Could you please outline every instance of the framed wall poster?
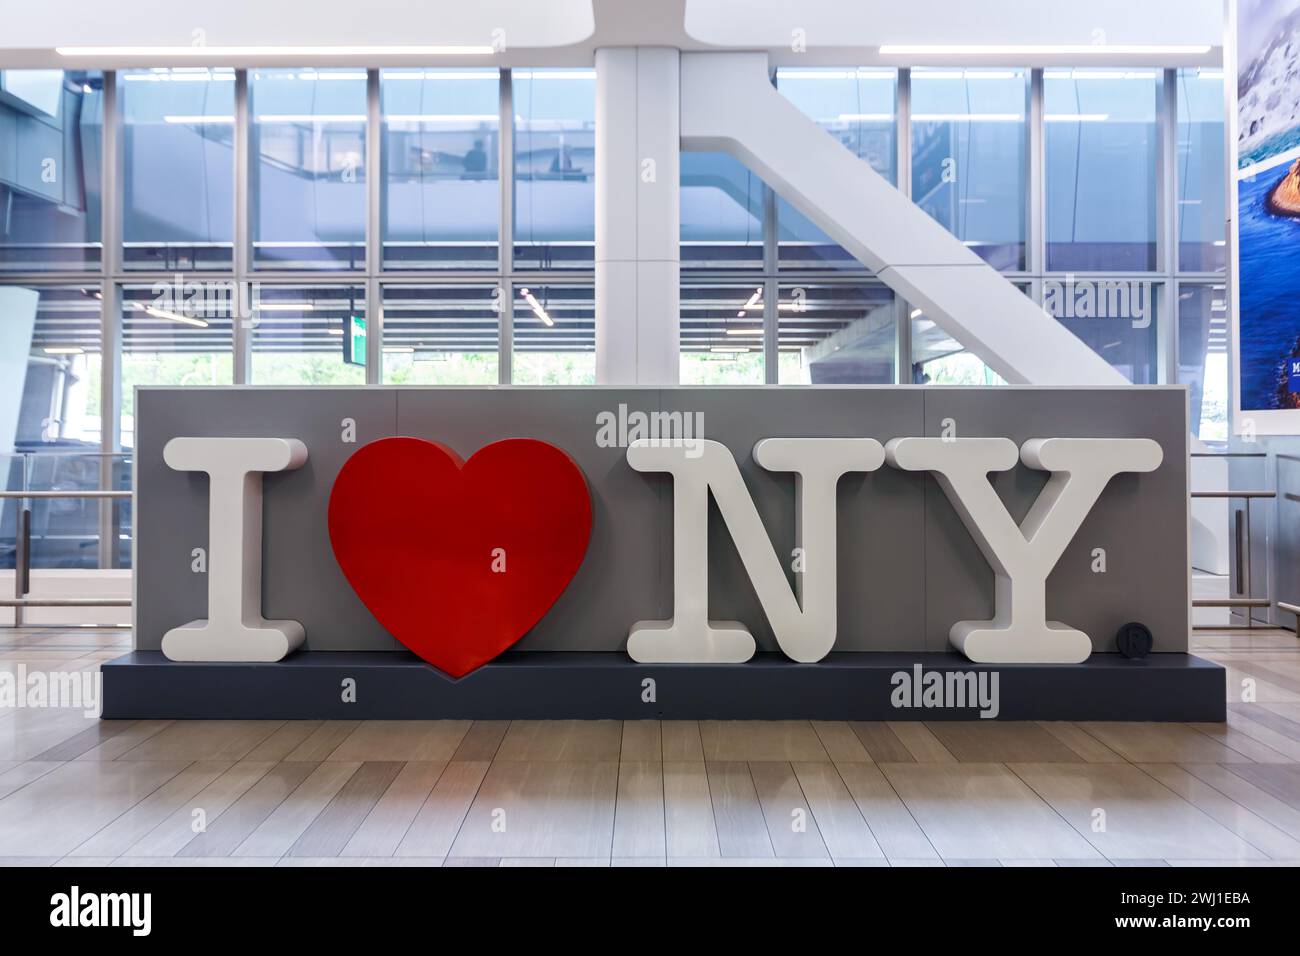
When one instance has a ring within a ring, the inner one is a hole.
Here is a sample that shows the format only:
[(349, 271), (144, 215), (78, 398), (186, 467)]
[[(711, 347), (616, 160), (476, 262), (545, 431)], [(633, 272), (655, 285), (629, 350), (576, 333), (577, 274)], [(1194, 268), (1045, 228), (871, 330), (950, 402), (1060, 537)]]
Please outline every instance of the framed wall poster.
[(1300, 0), (1238, 0), (1236, 7), (1236, 36), (1237, 110), (1236, 114), (1237, 264), (1238, 301), (1233, 352), (1235, 406), (1234, 429), (1237, 434), (1300, 434)]

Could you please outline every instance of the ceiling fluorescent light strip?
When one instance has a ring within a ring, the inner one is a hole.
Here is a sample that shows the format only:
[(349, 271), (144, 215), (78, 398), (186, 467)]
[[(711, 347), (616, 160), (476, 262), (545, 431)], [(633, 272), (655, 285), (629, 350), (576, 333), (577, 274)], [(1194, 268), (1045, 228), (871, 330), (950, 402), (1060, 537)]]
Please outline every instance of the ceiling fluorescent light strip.
[(878, 47), (881, 55), (959, 55), (982, 56), (1007, 55), (1063, 55), (1086, 56), (1148, 55), (1203, 55), (1211, 50), (1210, 45), (1176, 45), (1154, 44), (1127, 45), (1117, 44), (885, 44)]
[(163, 118), (165, 123), (169, 124), (192, 125), (229, 125), (234, 123), (234, 116), (210, 115), (165, 115)]
[(276, 45), (262, 46), (63, 46), (54, 48), (57, 54), (68, 58), (89, 57), (163, 57), (216, 59), (230, 57), (272, 57), (279, 56), (348, 57), (493, 55), (495, 51), (491, 45), (379, 45), (313, 46)]
[(497, 122), (498, 114), (388, 114), (384, 118), (387, 123), (478, 123)]
[(231, 68), (178, 68), (174, 70), (165, 68), (144, 73), (123, 72), (118, 78), (125, 82), (234, 82), (236, 72)]
[(1110, 120), (1110, 114), (1099, 113), (1097, 114), (1044, 114), (1044, 121), (1050, 123), (1079, 122), (1104, 122)]
[(547, 327), (554, 327), (554, 321), (549, 315), (529, 289), (523, 287), (520, 291), (520, 295), (530, 307), (533, 312)]
[(1017, 70), (953, 70), (921, 69), (911, 73), (912, 81), (923, 80), (997, 80), (1020, 79), (1024, 78), (1024, 72)]
[(152, 306), (136, 303), (138, 309), (153, 317), (192, 326), (198, 328), (209, 328), (209, 323), (202, 319), (186, 316)]
[(255, 122), (260, 123), (363, 123), (367, 120), (365, 114), (263, 114), (255, 117)]
[(1009, 113), (917, 113), (910, 118), (914, 121), (925, 122), (1023, 122), (1025, 118), (1023, 114)]
[(1065, 70), (1048, 69), (1043, 72), (1046, 79), (1096, 80), (1149, 80), (1157, 78), (1157, 73), (1149, 70), (1108, 70), (1096, 68)]
[(759, 286), (742, 307), (738, 313), (738, 317), (745, 317), (748, 310), (755, 308), (761, 300), (763, 291), (763, 287)]
[(433, 70), (427, 71), (405, 68), (381, 70), (381, 79), (387, 81), (456, 81), (497, 82), (499, 74), (495, 68), (482, 68), (467, 70)]
[(521, 79), (558, 80), (575, 81), (580, 80), (595, 81), (597, 71), (578, 68), (576, 69), (538, 70), (530, 70), (514, 71), (511, 76)]
[(806, 69), (790, 68), (778, 68), (778, 80), (896, 80), (897, 74), (892, 70), (877, 70), (861, 69), (848, 71), (823, 68)]
[[(296, 74), (297, 79), (311, 82), (318, 81), (365, 81), (368, 74), (364, 71), (325, 70), (321, 72), (313, 68), (309, 68)], [(295, 73), (277, 74), (271, 73), (275, 79), (295, 79)]]

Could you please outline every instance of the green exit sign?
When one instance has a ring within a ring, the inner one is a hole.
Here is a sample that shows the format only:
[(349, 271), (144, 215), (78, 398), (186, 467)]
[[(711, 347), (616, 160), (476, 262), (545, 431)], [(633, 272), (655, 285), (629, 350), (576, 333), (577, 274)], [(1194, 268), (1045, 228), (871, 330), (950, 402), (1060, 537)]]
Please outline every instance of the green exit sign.
[(365, 319), (357, 316), (352, 316), (347, 319), (343, 341), (343, 359), (345, 363), (364, 367), (366, 363), (366, 351), (367, 347)]

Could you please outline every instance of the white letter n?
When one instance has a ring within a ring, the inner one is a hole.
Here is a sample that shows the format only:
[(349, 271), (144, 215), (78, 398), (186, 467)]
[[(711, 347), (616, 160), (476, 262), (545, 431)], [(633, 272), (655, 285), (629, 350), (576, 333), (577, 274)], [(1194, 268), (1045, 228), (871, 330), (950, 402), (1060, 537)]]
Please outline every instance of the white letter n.
[(630, 465), (640, 472), (671, 472), (674, 483), (674, 606), (671, 620), (639, 622), (631, 628), (627, 653), (641, 663), (747, 662), (757, 647), (751, 633), (741, 622), (716, 622), (708, 620), (708, 496), (711, 491), (782, 651), (797, 662), (817, 662), (833, 648), (837, 630), (836, 585), (836, 486), (845, 473), (874, 471), (885, 461), (881, 443), (865, 438), (764, 439), (756, 444), (753, 457), (764, 469), (796, 473), (796, 538), (807, 559), (807, 571), (798, 577), (798, 594), (792, 592), (779, 559), (729, 449), (715, 440), (667, 441), (642, 440), (631, 443), (626, 454)]

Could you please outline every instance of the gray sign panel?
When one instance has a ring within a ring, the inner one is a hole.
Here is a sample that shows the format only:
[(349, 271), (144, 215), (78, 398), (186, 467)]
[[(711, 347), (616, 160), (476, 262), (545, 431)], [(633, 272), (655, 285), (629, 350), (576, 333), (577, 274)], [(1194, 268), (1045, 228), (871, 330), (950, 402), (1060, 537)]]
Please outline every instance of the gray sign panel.
[[(468, 457), (485, 444), (504, 438), (532, 437), (556, 444), (574, 458), (587, 477), (593, 504), (592, 539), (583, 567), (547, 616), (515, 646), (522, 651), (623, 651), (632, 623), (672, 616), (672, 481), (668, 475), (640, 474), (626, 465), (625, 448), (597, 442), (602, 413), (624, 422), (635, 412), (679, 412), (703, 423), (704, 436), (730, 447), (779, 556), (794, 549), (794, 477), (762, 470), (751, 457), (758, 439), (779, 437), (870, 437), (881, 441), (915, 435), (1004, 436), (1017, 441), (1053, 437), (1154, 438), (1164, 449), (1164, 463), (1154, 473), (1115, 477), (1049, 580), (1048, 615), (1091, 634), (1097, 651), (1112, 651), (1118, 626), (1138, 620), (1153, 630), (1156, 651), (1186, 652), (1188, 641), (1186, 398), (1183, 388), (1096, 389), (883, 387), (803, 388), (140, 388), (136, 396), (136, 647), (156, 651), (166, 630), (206, 616), (206, 577), (191, 572), (191, 549), (207, 545), (207, 477), (168, 469), (161, 454), (168, 439), (183, 436), (270, 436), (302, 439), (310, 453), (305, 467), (264, 477), (264, 615), (303, 622), (309, 651), (370, 651), (399, 649), (353, 593), (331, 553), (326, 518), (331, 483), (350, 454), (369, 441), (400, 434), (437, 441)], [(992, 615), (993, 573), (933, 479), (884, 467), (871, 474), (845, 476), (838, 490), (839, 651), (942, 651), (953, 622)], [(745, 622), (764, 651), (778, 648), (718, 512), (711, 508), (709, 548), (711, 617)], [(1015, 518), (1022, 518), (1045, 481), (1044, 474), (1019, 467), (991, 479)], [(356, 443), (344, 442), (345, 419), (355, 422)], [(1105, 573), (1093, 572), (1098, 548), (1105, 554)]]

